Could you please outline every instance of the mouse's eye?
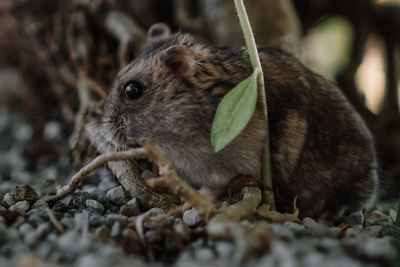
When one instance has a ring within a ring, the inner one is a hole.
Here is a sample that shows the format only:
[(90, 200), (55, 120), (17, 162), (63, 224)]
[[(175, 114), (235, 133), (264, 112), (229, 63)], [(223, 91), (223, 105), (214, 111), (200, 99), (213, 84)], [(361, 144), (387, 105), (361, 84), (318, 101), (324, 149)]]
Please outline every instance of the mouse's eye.
[(126, 84), (124, 90), (124, 95), (127, 99), (131, 100), (139, 98), (142, 95), (143, 91), (143, 85), (140, 83), (136, 81), (131, 81)]

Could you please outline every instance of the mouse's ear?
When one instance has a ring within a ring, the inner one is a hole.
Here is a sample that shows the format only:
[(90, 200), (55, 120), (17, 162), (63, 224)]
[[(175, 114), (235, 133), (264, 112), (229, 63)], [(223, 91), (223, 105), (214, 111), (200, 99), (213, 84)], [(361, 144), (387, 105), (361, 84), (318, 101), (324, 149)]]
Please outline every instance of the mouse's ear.
[(194, 73), (195, 59), (195, 53), (190, 47), (181, 45), (177, 45), (169, 47), (162, 56), (162, 59), (167, 67), (171, 69), (174, 74), (178, 77), (186, 77)]
[(171, 33), (171, 31), (168, 25), (164, 23), (155, 23), (157, 24), (153, 24), (149, 29), (147, 33), (147, 44), (148, 46), (158, 41), (168, 37)]

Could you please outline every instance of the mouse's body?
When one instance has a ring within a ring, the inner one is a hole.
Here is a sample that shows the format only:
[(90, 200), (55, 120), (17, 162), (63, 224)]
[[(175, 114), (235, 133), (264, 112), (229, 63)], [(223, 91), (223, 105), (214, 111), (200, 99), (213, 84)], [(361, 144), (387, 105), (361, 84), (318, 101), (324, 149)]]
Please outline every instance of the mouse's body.
[[(112, 136), (113, 142), (123, 146), (134, 143), (136, 136), (149, 137), (157, 148), (169, 158), (181, 177), (198, 189), (206, 189), (218, 196), (226, 192), (227, 186), (238, 174), (261, 178), (261, 159), (266, 129), (260, 103), (246, 128), (232, 143), (217, 153), (213, 150), (210, 140), (212, 122), (218, 105), (225, 94), (252, 73), (246, 49), (238, 48), (206, 46), (195, 43), (189, 35), (175, 34), (155, 42), (119, 73), (106, 103), (104, 117), (106, 131), (104, 135)], [(371, 134), (360, 117), (335, 84), (310, 71), (292, 56), (277, 49), (259, 49), (266, 84), (271, 148), (272, 172), (278, 210), (291, 212), (296, 195), (301, 217), (332, 218), (348, 207), (355, 207), (373, 198), (378, 184), (377, 166)]]

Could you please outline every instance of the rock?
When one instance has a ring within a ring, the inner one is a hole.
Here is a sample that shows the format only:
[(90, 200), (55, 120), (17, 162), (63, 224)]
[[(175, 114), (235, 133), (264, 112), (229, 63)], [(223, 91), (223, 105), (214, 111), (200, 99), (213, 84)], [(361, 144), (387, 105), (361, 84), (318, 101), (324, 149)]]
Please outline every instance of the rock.
[(16, 201), (14, 199), (13, 195), (10, 193), (6, 193), (5, 196), (4, 196), (1, 204), (5, 207), (8, 208), (13, 205), (14, 205)]
[(32, 206), (31, 209), (43, 209), (48, 208), (48, 204), (45, 200), (41, 199), (37, 200)]
[(400, 238), (400, 226), (394, 225), (384, 225), (386, 226), (382, 226), (380, 233), (383, 236), (391, 236), (395, 237)]
[(15, 124), (13, 128), (14, 135), (17, 141), (25, 143), (32, 139), (33, 134), (34, 132), (33, 128), (30, 124), (26, 123), (17, 123), (19, 124)]
[(364, 223), (364, 215), (362, 210), (358, 210), (354, 212), (347, 216), (346, 217), (346, 221), (350, 226), (359, 225), (363, 225)]
[(61, 124), (57, 121), (48, 121), (45, 125), (43, 131), (43, 135), (46, 139), (51, 140), (58, 138), (60, 136), (62, 129)]
[(20, 229), (18, 229), (21, 235), (24, 236), (30, 232), (33, 232), (34, 231), (34, 227), (30, 224), (29, 223), (25, 223), (18, 228)]
[(296, 232), (299, 231), (304, 230), (306, 226), (293, 222), (288, 221), (283, 224), (283, 225), (291, 230)]
[(109, 190), (106, 195), (110, 202), (116, 205), (118, 205), (120, 206), (125, 204), (128, 200), (126, 196), (125, 192), (122, 186), (118, 186)]
[(195, 253), (195, 259), (200, 262), (204, 263), (205, 262), (211, 262), (215, 256), (213, 252), (210, 248), (205, 248), (201, 247), (203, 248), (199, 248), (194, 251)]
[(128, 217), (136, 216), (140, 214), (141, 213), (138, 202), (136, 198), (134, 198), (129, 201), (128, 201), (126, 205), (122, 206), (120, 209), (120, 213)]
[(89, 208), (90, 207), (101, 212), (102, 214), (104, 211), (104, 207), (101, 203), (97, 201), (92, 199), (88, 199), (87, 201), (86, 199), (86, 206)]
[(48, 223), (42, 223), (37, 227), (35, 231), (31, 232), (28, 232), (24, 237), (25, 242), (30, 246), (32, 246), (36, 245), (39, 241), (41, 239), (46, 235), (48, 234), (51, 228), (50, 227)]
[(89, 194), (86, 192), (76, 192), (72, 195), (72, 199), (70, 205), (70, 206), (79, 210), (85, 209), (86, 205), (86, 201), (89, 197)]
[(14, 205), (9, 208), (9, 210), (13, 211), (17, 211), (18, 212), (22, 215), (25, 215), (28, 210), (30, 206), (29, 202), (25, 200), (24, 201), (20, 201), (15, 203)]
[(25, 200), (29, 202), (30, 204), (34, 204), (38, 199), (39, 201), (39, 197), (32, 187), (31, 187), (28, 185), (24, 185), (20, 186), (15, 186), (12, 193), (13, 197), (16, 201), (21, 201)]
[(379, 225), (372, 225), (367, 227), (361, 232), (366, 233), (368, 234), (368, 235), (372, 237), (376, 237), (380, 236), (380, 233), (383, 227)]
[(215, 250), (218, 255), (223, 258), (228, 258), (232, 256), (234, 250), (234, 246), (232, 243), (225, 241), (217, 241), (215, 245)]
[(108, 237), (110, 232), (109, 228), (105, 225), (103, 225), (101, 226), (97, 228), (96, 227), (95, 233), (95, 237), (99, 238), (100, 239), (104, 239)]
[(44, 214), (38, 209), (31, 209), (27, 214), (28, 218), (27, 221), (35, 226), (37, 226), (44, 222), (46, 217), (47, 217), (47, 213), (45, 216), (41, 216)]
[[(294, 225), (289, 224), (288, 226), (279, 224), (272, 224), (271, 226), (274, 233), (281, 238), (285, 240), (292, 240), (296, 237), (295, 236), (294, 232), (298, 231), (299, 228), (297, 226), (294, 226), (294, 229), (290, 228)], [(304, 229), (304, 225), (302, 228), (303, 229)]]
[(176, 233), (180, 236), (182, 240), (186, 242), (190, 241), (191, 233), (192, 233), (191, 229), (187, 225), (183, 223), (182, 219), (176, 217), (173, 228)]
[(186, 210), (183, 215), (183, 222), (187, 225), (192, 227), (197, 226), (203, 223), (204, 222), (204, 218), (200, 216), (200, 215), (196, 209), (195, 208), (191, 208), (193, 209)]
[(114, 238), (118, 237), (121, 233), (122, 229), (121, 231), (121, 225), (118, 221), (116, 222), (112, 225), (112, 226), (110, 234), (110, 237)]
[(308, 217), (304, 217), (306, 218), (303, 218), (302, 223), (303, 226), (308, 229), (315, 229), (319, 224), (313, 219)]
[(89, 218), (89, 225), (92, 227), (98, 227), (102, 226), (106, 224), (106, 218), (104, 216), (98, 215), (91, 215)]
[(55, 204), (52, 209), (53, 212), (66, 212), (68, 211), (68, 207), (63, 203), (61, 202), (59, 202)]
[(64, 197), (59, 200), (58, 199), (58, 203), (61, 203), (64, 204), (67, 208), (70, 204), (72, 199), (72, 195), (70, 194), (68, 194), (68, 195)]
[(390, 260), (394, 259), (397, 253), (396, 254), (396, 250), (391, 244), (391, 238), (386, 237), (382, 238), (374, 238), (370, 237), (372, 238), (367, 238), (366, 240), (362, 240), (362, 245), (359, 246), (360, 251), (359, 252), (363, 255), (368, 258), (381, 259), (386, 259)]

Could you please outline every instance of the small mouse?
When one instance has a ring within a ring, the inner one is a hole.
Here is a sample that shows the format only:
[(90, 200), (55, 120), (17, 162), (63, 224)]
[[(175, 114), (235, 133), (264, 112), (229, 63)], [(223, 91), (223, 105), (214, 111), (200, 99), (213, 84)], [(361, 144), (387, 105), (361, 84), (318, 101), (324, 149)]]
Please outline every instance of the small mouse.
[[(121, 148), (136, 144), (135, 137), (139, 136), (149, 138), (159, 150), (170, 160), (180, 176), (194, 187), (208, 192), (218, 198), (226, 194), (228, 184), (241, 174), (261, 178), (262, 153), (266, 132), (261, 103), (257, 103), (255, 113), (245, 129), (227, 146), (216, 154), (210, 142), (211, 128), (217, 107), (223, 97), (240, 82), (253, 73), (246, 49), (223, 46), (213, 46), (197, 43), (191, 35), (180, 33), (171, 34), (166, 24), (155, 24), (148, 31), (148, 47), (137, 57), (119, 72), (106, 101), (103, 117), (103, 135)], [(372, 136), (362, 119), (336, 85), (306, 68), (294, 56), (275, 48), (259, 48), (266, 88), (271, 148), (272, 177), (275, 190), (277, 209), (282, 212), (293, 211), (293, 201), (296, 196), (301, 217), (333, 219), (349, 208), (358, 208), (372, 202), (376, 195), (378, 185), (377, 164)]]

